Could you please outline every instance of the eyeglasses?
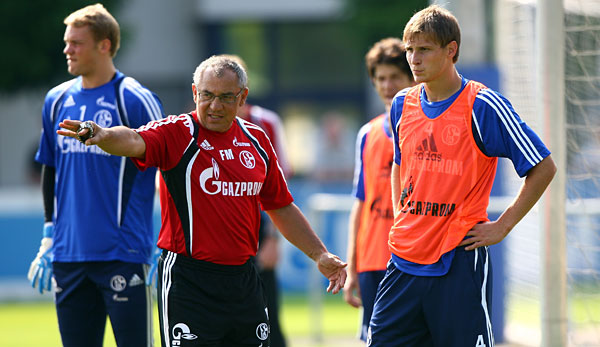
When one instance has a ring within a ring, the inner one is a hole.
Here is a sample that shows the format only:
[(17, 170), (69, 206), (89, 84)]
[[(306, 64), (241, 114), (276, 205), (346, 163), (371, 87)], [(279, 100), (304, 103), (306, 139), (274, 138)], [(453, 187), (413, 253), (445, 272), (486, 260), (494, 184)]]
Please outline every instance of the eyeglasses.
[(212, 93), (206, 91), (202, 91), (198, 92), (198, 96), (200, 101), (203, 102), (211, 102), (216, 98), (218, 98), (221, 103), (228, 104), (233, 104), (244, 90), (244, 88), (242, 88), (237, 94), (227, 93), (219, 95), (216, 95)]

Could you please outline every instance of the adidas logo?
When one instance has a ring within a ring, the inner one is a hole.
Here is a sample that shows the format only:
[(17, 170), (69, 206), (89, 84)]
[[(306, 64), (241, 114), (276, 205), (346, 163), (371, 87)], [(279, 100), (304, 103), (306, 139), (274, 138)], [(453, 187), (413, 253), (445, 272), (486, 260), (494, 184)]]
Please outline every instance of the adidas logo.
[(67, 107), (74, 106), (75, 104), (74, 100), (72, 96), (73, 95), (69, 95), (67, 99), (63, 105), (63, 107)]
[(139, 285), (144, 284), (144, 281), (136, 274), (134, 274), (131, 279), (130, 279), (128, 284), (130, 287)]
[(438, 152), (438, 149), (436, 143), (432, 134), (429, 135), (429, 136), (422, 140), (420, 144), (418, 144), (415, 151), (416, 159), (419, 160), (426, 160), (431, 161), (438, 162), (442, 160), (442, 154)]
[(205, 150), (212, 150), (215, 148), (205, 139), (201, 144), (200, 146)]
[(434, 138), (432, 134), (431, 134), (426, 138), (424, 139), (420, 142), (422, 143), (417, 146), (417, 151), (424, 152), (422, 151), (437, 152), (437, 147)]

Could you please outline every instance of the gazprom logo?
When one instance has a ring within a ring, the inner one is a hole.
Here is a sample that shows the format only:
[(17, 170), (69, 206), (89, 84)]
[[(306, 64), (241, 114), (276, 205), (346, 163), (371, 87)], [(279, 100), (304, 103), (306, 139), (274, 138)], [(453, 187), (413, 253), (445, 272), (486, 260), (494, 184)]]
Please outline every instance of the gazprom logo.
[(76, 139), (59, 135), (58, 134), (57, 138), (57, 146), (62, 154), (79, 153), (88, 153), (106, 156), (110, 156), (111, 155), (104, 151), (96, 145), (91, 146), (87, 146), (83, 144)]
[(224, 196), (251, 196), (259, 194), (263, 184), (262, 182), (239, 182), (221, 181), (219, 180), (220, 170), (216, 161), (212, 158), (212, 166), (202, 171), (199, 178), (199, 182), (202, 189), (206, 194), (213, 195), (220, 193)]
[(172, 339), (171, 346), (180, 346), (181, 344), (180, 340), (182, 339), (189, 340), (194, 340), (198, 338), (197, 335), (193, 334), (189, 328), (185, 323), (177, 323), (172, 329)]
[[(219, 167), (216, 161), (212, 158), (212, 167), (206, 169), (201, 173), (200, 178), (200, 183), (202, 190), (206, 193), (210, 195), (214, 195), (220, 192), (221, 188), (220, 182), (218, 181), (219, 175)], [(207, 186), (207, 181), (213, 177), (212, 185), (217, 188), (214, 188), (211, 191)]]
[(239, 142), (237, 139), (237, 137), (234, 137), (233, 144), (236, 147), (250, 147), (251, 145), (250, 143), (244, 142)]

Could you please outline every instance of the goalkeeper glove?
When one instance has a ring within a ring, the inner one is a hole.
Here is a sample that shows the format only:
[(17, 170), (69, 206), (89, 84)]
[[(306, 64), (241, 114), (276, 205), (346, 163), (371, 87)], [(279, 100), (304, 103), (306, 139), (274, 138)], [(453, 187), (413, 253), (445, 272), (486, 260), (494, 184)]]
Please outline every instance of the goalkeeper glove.
[(44, 224), (43, 236), (39, 250), (35, 258), (31, 264), (28, 274), (28, 278), (33, 288), (39, 287), (37, 288), (42, 295), (44, 290), (51, 291), (52, 265), (51, 261), (52, 255), (53, 238), (52, 237), (54, 228), (53, 223), (49, 222)]
[(146, 285), (150, 287), (155, 280), (158, 266), (158, 261), (162, 253), (162, 249), (155, 247), (151, 260), (150, 268), (148, 272), (146, 280)]

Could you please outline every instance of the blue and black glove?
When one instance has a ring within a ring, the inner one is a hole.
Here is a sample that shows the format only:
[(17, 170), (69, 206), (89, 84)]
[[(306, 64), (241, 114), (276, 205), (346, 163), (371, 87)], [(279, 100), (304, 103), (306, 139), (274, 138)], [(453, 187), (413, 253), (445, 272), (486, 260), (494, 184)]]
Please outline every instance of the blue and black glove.
[(28, 278), (33, 288), (38, 287), (40, 294), (43, 294), (44, 290), (50, 292), (52, 284), (51, 280), (53, 272), (52, 269), (52, 259), (53, 235), (54, 227), (52, 222), (44, 223), (43, 236), (39, 250), (35, 258), (31, 264), (28, 274)]

